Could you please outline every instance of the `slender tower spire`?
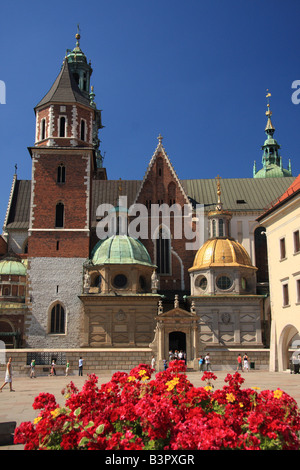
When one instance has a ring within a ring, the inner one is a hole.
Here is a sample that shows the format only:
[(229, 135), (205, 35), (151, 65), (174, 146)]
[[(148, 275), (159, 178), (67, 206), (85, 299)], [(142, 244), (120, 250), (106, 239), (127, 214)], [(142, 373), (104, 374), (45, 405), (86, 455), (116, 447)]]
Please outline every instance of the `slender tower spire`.
[(271, 120), (272, 112), (270, 108), (270, 101), (271, 93), (267, 88), (266, 99), (267, 97), (267, 110), (265, 113), (267, 117), (267, 122), (265, 128), (265, 133), (267, 137), (262, 148), (263, 152), (262, 159), (262, 169), (258, 171), (256, 169), (256, 163), (254, 163), (253, 172), (253, 178), (266, 178), (283, 177), (292, 176), (290, 169), (284, 169), (282, 163), (282, 158), (279, 151), (280, 146), (274, 137), (275, 129)]

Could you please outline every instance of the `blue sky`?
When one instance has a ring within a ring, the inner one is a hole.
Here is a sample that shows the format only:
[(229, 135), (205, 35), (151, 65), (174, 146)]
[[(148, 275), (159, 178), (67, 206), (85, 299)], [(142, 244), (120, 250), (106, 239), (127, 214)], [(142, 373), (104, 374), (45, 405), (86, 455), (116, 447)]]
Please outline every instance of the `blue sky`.
[(159, 132), (164, 136), (163, 144), (180, 179), (213, 178), (218, 174), (225, 178), (251, 177), (254, 159), (260, 169), (266, 119), (266, 88), (271, 91), (272, 120), (276, 129), (275, 137), (280, 145), (285, 169), (291, 157), (294, 177), (300, 173), (299, 142), (300, 106), (291, 102), (293, 80), (300, 80), (300, 30), (299, 26), (300, 4), (297, 0), (185, 0), (138, 0), (56, 1), (47, 2), (15, 0), (1, 5), (0, 26), (1, 59), (0, 78), (6, 85), (6, 105), (0, 105), (0, 218), (4, 220), (15, 164), (18, 165), (18, 179), (31, 179), (31, 161), (27, 147), (34, 145), (35, 127), (34, 107), (47, 92), (58, 74), (67, 48), (75, 47), (76, 26), (80, 23), (81, 37), (80, 45), (93, 67), (92, 83), (96, 94), (95, 100), (102, 113), (104, 128), (100, 134), (102, 152), (105, 156), (105, 166), (110, 179), (142, 179), (156, 146)]

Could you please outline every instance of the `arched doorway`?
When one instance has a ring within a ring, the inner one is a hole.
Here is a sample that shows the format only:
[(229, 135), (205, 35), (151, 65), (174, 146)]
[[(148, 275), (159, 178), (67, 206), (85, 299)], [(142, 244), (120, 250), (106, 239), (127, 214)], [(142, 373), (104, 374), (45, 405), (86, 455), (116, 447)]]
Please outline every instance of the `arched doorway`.
[(278, 347), (278, 370), (283, 371), (289, 368), (290, 364), (290, 357), (291, 355), (289, 351), (293, 338), (297, 335), (298, 331), (295, 326), (290, 324), (285, 326), (281, 333), (279, 340)]
[(174, 350), (182, 351), (186, 352), (186, 334), (183, 332), (178, 331), (174, 331), (169, 333), (169, 350), (176, 351)]
[(12, 325), (7, 321), (1, 320), (0, 323), (0, 340), (4, 343), (6, 348), (14, 348), (15, 346), (15, 339), (16, 333), (15, 333)]

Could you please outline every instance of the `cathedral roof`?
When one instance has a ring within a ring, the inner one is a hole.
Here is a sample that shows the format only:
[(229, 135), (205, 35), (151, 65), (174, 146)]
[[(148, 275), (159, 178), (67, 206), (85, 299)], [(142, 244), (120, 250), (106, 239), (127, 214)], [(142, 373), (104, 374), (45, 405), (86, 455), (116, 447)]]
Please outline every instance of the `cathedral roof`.
[(85, 105), (89, 106), (90, 102), (88, 98), (83, 95), (76, 82), (70, 70), (70, 67), (67, 59), (65, 58), (60, 72), (52, 86), (48, 92), (37, 105), (36, 108), (40, 107), (52, 102), (65, 103), (72, 103), (76, 102)]
[[(277, 201), (278, 197), (285, 192), (294, 181), (294, 177), (258, 179), (250, 178), (222, 179), (222, 200), (224, 210), (229, 210), (239, 212), (247, 211), (260, 212), (269, 206), (272, 202)], [(17, 180), (15, 184), (12, 196), (10, 200), (5, 224), (7, 229), (28, 229), (29, 225), (30, 206), (31, 184), (31, 180)], [(206, 210), (211, 210), (216, 204), (215, 179), (192, 179), (188, 180), (180, 180), (183, 188), (185, 192), (192, 204), (204, 204)], [(97, 222), (95, 214), (98, 206), (103, 203), (115, 205), (119, 194), (119, 190), (120, 180), (93, 180), (92, 191), (92, 224), (95, 228)], [(127, 196), (127, 201), (128, 207), (134, 203), (137, 193), (142, 183), (142, 180), (122, 180), (122, 194)]]

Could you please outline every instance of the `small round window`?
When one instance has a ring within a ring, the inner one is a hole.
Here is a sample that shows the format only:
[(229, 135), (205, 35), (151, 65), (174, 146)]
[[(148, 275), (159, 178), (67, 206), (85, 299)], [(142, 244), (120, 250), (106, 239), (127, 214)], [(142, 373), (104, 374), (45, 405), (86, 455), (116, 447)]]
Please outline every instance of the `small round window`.
[(220, 276), (217, 280), (216, 282), (217, 286), (220, 290), (228, 290), (232, 285), (232, 280), (227, 276)]
[(199, 276), (196, 280), (196, 287), (199, 287), (202, 291), (206, 290), (207, 286), (207, 278), (204, 276)]
[(120, 288), (122, 288), (126, 286), (127, 282), (127, 278), (126, 276), (122, 274), (117, 274), (119, 275), (116, 275), (113, 282), (115, 287)]

